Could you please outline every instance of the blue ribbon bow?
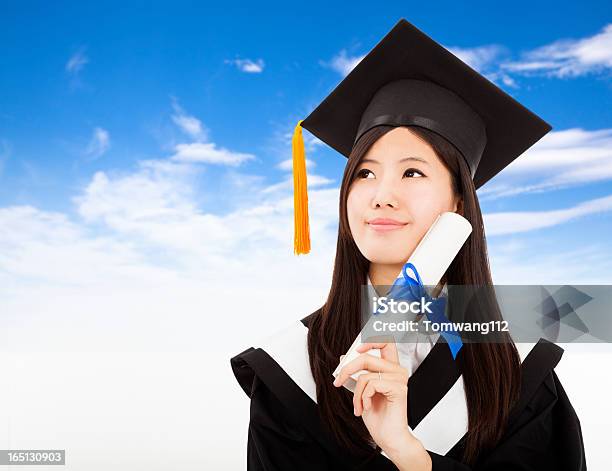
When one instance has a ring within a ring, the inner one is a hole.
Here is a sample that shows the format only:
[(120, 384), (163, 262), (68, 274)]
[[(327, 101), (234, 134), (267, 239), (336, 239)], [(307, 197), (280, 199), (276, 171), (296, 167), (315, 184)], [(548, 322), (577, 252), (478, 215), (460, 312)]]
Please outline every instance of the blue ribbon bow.
[[(463, 343), (459, 334), (445, 315), (446, 297), (441, 297), (434, 299), (428, 294), (423, 284), (420, 276), (415, 266), (411, 263), (406, 263), (402, 269), (403, 277), (398, 277), (389, 291), (388, 296), (396, 300), (405, 300), (409, 301), (420, 300), (421, 296), (426, 301), (431, 303), (429, 308), (432, 312), (427, 314), (428, 319), (434, 324), (440, 324), (440, 333), (444, 338), (449, 346), (453, 359), (456, 359), (456, 355), (462, 347)], [(413, 279), (407, 272), (408, 268), (416, 275)], [(443, 329), (442, 325), (448, 326)]]

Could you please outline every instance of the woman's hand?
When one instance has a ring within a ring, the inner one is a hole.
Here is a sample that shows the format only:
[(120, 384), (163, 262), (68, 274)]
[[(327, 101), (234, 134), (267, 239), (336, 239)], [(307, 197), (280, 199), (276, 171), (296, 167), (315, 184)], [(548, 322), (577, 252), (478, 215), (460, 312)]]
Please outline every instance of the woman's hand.
[[(374, 441), (387, 453), (391, 450), (396, 450), (418, 441), (410, 431), (407, 420), (407, 396), (408, 370), (400, 365), (398, 352), (395, 343), (364, 343), (357, 348), (357, 352), (364, 352), (341, 369), (333, 384), (337, 387), (341, 386), (351, 374), (361, 370), (369, 370), (359, 375), (354, 392), (353, 402), (355, 415), (361, 416)], [(381, 358), (365, 353), (372, 348), (380, 349)]]

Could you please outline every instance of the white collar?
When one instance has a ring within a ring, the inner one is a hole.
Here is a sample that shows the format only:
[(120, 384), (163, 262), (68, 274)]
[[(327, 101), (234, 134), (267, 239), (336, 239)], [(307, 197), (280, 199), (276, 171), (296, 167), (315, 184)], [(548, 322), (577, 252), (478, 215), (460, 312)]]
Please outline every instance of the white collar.
[[(396, 343), (397, 346), (400, 364), (408, 370), (409, 375), (411, 376), (429, 353), (437, 341), (440, 335), (439, 333), (429, 335), (419, 334), (419, 332), (407, 333), (404, 337), (404, 341)], [(368, 273), (367, 277), (368, 287), (371, 296), (379, 295), (371, 281)], [(446, 294), (446, 284), (444, 284), (441, 294)]]

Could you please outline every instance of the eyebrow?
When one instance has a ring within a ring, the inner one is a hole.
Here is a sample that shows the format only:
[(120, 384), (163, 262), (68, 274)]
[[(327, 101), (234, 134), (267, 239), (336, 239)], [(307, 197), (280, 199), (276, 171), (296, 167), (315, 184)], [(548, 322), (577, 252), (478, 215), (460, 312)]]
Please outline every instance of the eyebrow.
[[(398, 163), (400, 163), (409, 160), (413, 160), (421, 162), (429, 165), (429, 162), (428, 162), (424, 159), (420, 157), (413, 156), (409, 156), (399, 160)], [(361, 160), (362, 164), (364, 162), (370, 162), (378, 164), (380, 164), (380, 162), (374, 159), (367, 159), (365, 158)]]

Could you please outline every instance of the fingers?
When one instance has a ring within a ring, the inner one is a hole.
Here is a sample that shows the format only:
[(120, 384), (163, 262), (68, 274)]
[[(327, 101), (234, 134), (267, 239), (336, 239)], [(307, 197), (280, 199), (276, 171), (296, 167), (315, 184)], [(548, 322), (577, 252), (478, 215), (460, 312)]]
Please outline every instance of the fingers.
[[(361, 344), (356, 350), (362, 354), (342, 367), (333, 383), (337, 387), (341, 386), (353, 373), (363, 370), (367, 371), (357, 377), (356, 385), (353, 391), (353, 397), (354, 415), (359, 416), (372, 406), (372, 398), (377, 392), (386, 396), (388, 400), (404, 396), (404, 400), (407, 394), (408, 370), (399, 364), (399, 355), (395, 342), (372, 342)], [(381, 359), (365, 352), (372, 349), (379, 349), (381, 353)], [(345, 355), (340, 355), (341, 362)]]
[(380, 349), (381, 358), (385, 359), (393, 363), (399, 363), (399, 355), (396, 344), (393, 340), (393, 342), (380, 342), (364, 343), (357, 347), (355, 351), (361, 352), (365, 352), (372, 349)]
[(358, 416), (362, 414), (364, 410), (363, 396), (363, 392), (367, 386), (372, 381), (380, 381), (401, 382), (402, 378), (400, 374), (396, 373), (381, 373), (380, 378), (378, 373), (365, 373), (360, 375), (359, 374), (353, 393), (354, 414)]
[(362, 392), (369, 380), (374, 378), (375, 374), (369, 373), (364, 373), (359, 376), (355, 387), (353, 393), (354, 415), (359, 416), (363, 410), (362, 399), (361, 401)]
[[(345, 365), (341, 368), (337, 377), (333, 382), (334, 386), (340, 386), (347, 380), (350, 375), (361, 370), (378, 371), (385, 373), (396, 373), (400, 374), (403, 382), (404, 376), (407, 383), (408, 375), (407, 370), (398, 363), (393, 363), (386, 359), (378, 358), (367, 353), (363, 353)], [(364, 375), (363, 373), (358, 376)]]
[(342, 385), (350, 375), (361, 370), (365, 370), (387, 372), (395, 372), (402, 368), (398, 363), (393, 363), (388, 360), (376, 357), (367, 353), (362, 353), (361, 355), (349, 362), (341, 368), (338, 375), (333, 384), (336, 386)]
[(375, 380), (369, 380), (362, 393), (362, 399), (364, 410), (369, 410), (372, 405), (372, 397), (377, 393), (381, 393), (386, 397), (388, 401), (392, 401), (396, 399), (400, 399), (407, 396), (407, 386), (399, 382), (393, 381), (373, 379)]

